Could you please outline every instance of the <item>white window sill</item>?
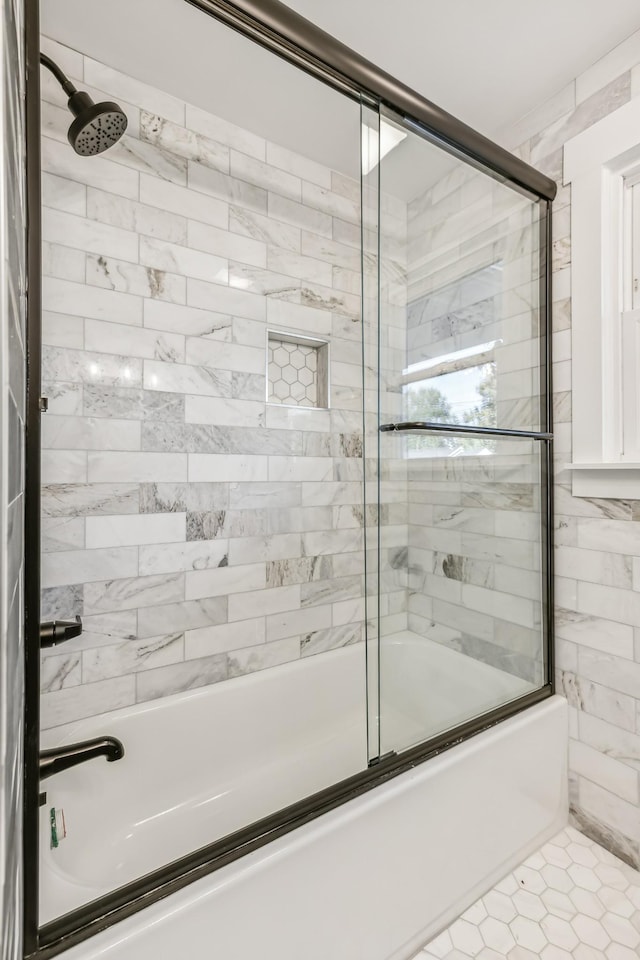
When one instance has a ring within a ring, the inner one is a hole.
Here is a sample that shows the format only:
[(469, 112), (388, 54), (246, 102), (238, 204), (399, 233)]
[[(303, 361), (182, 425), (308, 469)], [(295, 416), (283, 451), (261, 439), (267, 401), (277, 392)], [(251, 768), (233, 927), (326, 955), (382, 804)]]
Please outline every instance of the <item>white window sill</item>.
[(614, 462), (576, 463), (567, 464), (566, 469), (572, 471), (572, 492), (574, 496), (619, 499), (640, 499), (640, 462), (622, 461)]

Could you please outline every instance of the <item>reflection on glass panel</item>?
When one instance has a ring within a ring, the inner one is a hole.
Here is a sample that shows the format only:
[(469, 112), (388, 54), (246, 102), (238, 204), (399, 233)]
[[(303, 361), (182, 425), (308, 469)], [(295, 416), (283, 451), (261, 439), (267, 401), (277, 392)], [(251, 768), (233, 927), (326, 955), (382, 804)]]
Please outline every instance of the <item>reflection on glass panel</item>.
[[(409, 509), (407, 565), (408, 577), (406, 629), (390, 631), (381, 639), (381, 750), (402, 749), (448, 729), (535, 689), (543, 682), (542, 640), (541, 443), (529, 440), (437, 435), (435, 431), (427, 431), (404, 437), (408, 453), (407, 494)], [(415, 438), (433, 442), (431, 458), (411, 457), (411, 443)]]
[[(388, 602), (380, 621), (380, 750), (401, 750), (428, 739), (538, 688), (544, 682), (541, 490), (541, 442), (482, 434), (483, 428), (535, 431), (541, 428), (539, 315), (540, 277), (540, 213), (538, 203), (451, 156), (388, 114), (383, 121), (405, 132), (380, 159), (380, 424), (420, 421), (480, 430), (472, 435), (440, 430), (382, 432), (380, 447), (381, 502), (380, 597)], [(405, 232), (396, 229), (399, 199), (405, 203)], [(402, 296), (395, 288), (402, 266)]]
[[(413, 419), (415, 411), (425, 410), (433, 421), (532, 430), (540, 429), (540, 356), (539, 337), (540, 277), (540, 205), (501, 182), (446, 154), (437, 146), (410, 132), (381, 159), (380, 190), (404, 197), (406, 204), (406, 331), (405, 354), (399, 382), (405, 397), (405, 419)], [(387, 117), (384, 122), (394, 127), (393, 118)]]

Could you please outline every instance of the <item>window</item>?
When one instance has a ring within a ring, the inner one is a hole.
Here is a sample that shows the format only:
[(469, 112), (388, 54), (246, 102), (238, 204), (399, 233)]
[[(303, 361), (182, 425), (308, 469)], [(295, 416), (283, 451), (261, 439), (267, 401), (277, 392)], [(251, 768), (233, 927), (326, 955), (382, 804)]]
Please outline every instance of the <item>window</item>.
[[(406, 420), (496, 427), (496, 375), (495, 348), (497, 340), (433, 359), (412, 364), (405, 370), (402, 379)], [(408, 439), (408, 456), (456, 456), (466, 454), (488, 454), (493, 452), (493, 441), (484, 438), (466, 439), (464, 447), (454, 435), (411, 435)]]
[(636, 497), (640, 478), (640, 134), (640, 101), (633, 100), (566, 143), (564, 155), (564, 179), (572, 190), (572, 317), (573, 461), (569, 466), (572, 471), (574, 496), (618, 497)]

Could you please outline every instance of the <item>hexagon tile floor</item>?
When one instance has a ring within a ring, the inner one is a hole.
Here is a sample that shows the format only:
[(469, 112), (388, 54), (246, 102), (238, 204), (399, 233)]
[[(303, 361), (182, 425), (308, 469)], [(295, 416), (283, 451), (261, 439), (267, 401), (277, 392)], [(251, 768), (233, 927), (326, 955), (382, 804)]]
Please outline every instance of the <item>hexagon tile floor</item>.
[(570, 826), (548, 843), (467, 910), (461, 917), (417, 954), (414, 960), (469, 960), (537, 960), (637, 960), (640, 956), (640, 874)]

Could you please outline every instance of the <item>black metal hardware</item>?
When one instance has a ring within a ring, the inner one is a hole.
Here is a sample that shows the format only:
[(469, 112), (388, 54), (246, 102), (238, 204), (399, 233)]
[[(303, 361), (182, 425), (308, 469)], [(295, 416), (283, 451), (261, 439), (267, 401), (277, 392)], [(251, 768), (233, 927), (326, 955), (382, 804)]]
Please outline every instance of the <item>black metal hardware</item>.
[(452, 153), (469, 159), (496, 179), (506, 180), (544, 199), (553, 200), (558, 189), (554, 181), (405, 85), (278, 0), (186, 0), (193, 5), (321, 80), (358, 100), (364, 94), (417, 122), (415, 128), (436, 137), (440, 146)]
[(542, 432), (463, 425), (445, 424), (427, 421), (418, 421), (414, 422), (404, 422), (384, 424), (379, 427), (379, 432), (410, 432), (429, 431), (471, 435), (487, 435), (497, 437), (513, 437), (536, 440), (553, 440), (553, 434)]
[(39, 759), (39, 770), (40, 780), (94, 758), (104, 756), (109, 763), (121, 759), (124, 755), (124, 747), (121, 741), (113, 737), (102, 737), (67, 745), (63, 747), (41, 751)]
[(81, 635), (83, 628), (80, 616), (76, 616), (74, 620), (55, 620), (42, 622), (40, 626), (40, 646), (43, 648), (49, 648)]

